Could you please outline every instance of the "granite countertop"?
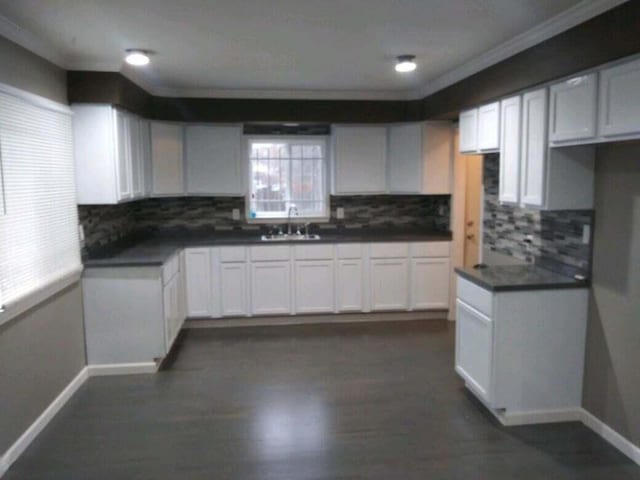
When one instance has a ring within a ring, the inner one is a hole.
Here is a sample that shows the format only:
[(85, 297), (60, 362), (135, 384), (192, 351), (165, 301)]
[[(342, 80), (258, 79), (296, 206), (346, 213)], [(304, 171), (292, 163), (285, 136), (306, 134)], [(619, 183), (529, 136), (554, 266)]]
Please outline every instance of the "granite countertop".
[(149, 235), (92, 251), (83, 260), (85, 268), (100, 267), (129, 266), (154, 266), (161, 265), (182, 248), (193, 247), (247, 245), (317, 244), (336, 243), (382, 242), (409, 242), (450, 241), (452, 237), (451, 232), (447, 232), (423, 230), (401, 230), (393, 229), (385, 230), (363, 229), (320, 233), (321, 239), (310, 241), (285, 241), (269, 242), (261, 241), (261, 232), (179, 232)]
[(577, 280), (570, 276), (553, 272), (535, 265), (505, 265), (503, 266), (488, 266), (482, 269), (466, 268), (455, 268), (456, 273), (462, 277), (490, 291), (512, 291), (558, 289), (579, 288), (589, 288), (589, 280)]

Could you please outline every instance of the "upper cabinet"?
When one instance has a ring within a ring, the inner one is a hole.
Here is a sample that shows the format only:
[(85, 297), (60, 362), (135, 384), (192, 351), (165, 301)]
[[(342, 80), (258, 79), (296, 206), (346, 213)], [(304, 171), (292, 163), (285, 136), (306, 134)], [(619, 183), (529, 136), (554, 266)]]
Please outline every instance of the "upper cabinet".
[(540, 89), (525, 93), (522, 97), (522, 125), (521, 148), (521, 189), (521, 203), (525, 205), (540, 207), (544, 205), (545, 191), (546, 161), (547, 148), (547, 89)]
[(599, 105), (599, 135), (606, 137), (610, 141), (613, 137), (632, 134), (640, 134), (640, 59), (605, 69), (600, 72)]
[(242, 164), (242, 127), (238, 125), (188, 125), (185, 129), (185, 142), (187, 189), (187, 193), (201, 195), (244, 195), (244, 180)]
[(551, 143), (560, 144), (564, 142), (572, 142), (594, 138), (596, 133), (597, 77), (595, 73), (578, 76), (550, 86), (550, 96), (549, 139)]
[(426, 122), (424, 123), (400, 124), (389, 126), (388, 176), (388, 192), (394, 194), (451, 194), (451, 165), (453, 142), (452, 128), (450, 122)]
[(333, 151), (333, 194), (377, 194), (386, 192), (387, 129), (384, 125), (367, 126), (357, 125), (334, 125), (332, 129)]
[(507, 203), (515, 203), (519, 202), (520, 171), (521, 107), (521, 99), (518, 95), (502, 101), (500, 105), (501, 115), (501, 122), (500, 135), (501, 139), (500, 152), (499, 201)]
[(498, 151), (500, 144), (500, 102), (495, 102), (475, 109), (468, 110), (461, 113), (459, 118), (460, 138), (460, 153), (488, 153)]
[(178, 124), (159, 122), (151, 122), (151, 135), (153, 195), (157, 196), (180, 195), (184, 193), (183, 161), (183, 126)]
[(97, 105), (93, 104), (81, 105), (76, 104), (71, 107), (74, 113), (73, 119), (77, 198), (78, 204), (113, 204), (143, 197), (145, 193), (145, 180), (143, 142), (143, 131), (139, 127), (140, 120), (134, 115), (117, 109), (109, 105)]

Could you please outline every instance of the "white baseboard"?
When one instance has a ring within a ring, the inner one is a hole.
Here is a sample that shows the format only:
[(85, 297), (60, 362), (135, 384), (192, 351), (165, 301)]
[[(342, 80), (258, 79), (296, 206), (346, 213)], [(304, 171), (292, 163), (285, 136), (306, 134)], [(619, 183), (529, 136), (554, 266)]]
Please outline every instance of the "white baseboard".
[(87, 368), (90, 377), (102, 376), (119, 375), (142, 374), (156, 373), (158, 370), (158, 364), (155, 362), (144, 362), (140, 363), (108, 364), (89, 365)]
[(4, 454), (0, 458), (0, 478), (4, 474), (26, 449), (37, 436), (47, 425), (88, 378), (89, 374), (88, 368), (84, 367), (32, 424)]
[(640, 465), (640, 447), (634, 444), (585, 409), (580, 409), (581, 421), (588, 427), (628, 457), (637, 464)]
[(495, 415), (502, 424), (506, 426), (529, 425), (547, 423), (555, 423), (577, 421), (582, 421), (581, 409), (571, 408), (573, 409), (549, 410), (545, 410), (525, 412), (494, 412)]

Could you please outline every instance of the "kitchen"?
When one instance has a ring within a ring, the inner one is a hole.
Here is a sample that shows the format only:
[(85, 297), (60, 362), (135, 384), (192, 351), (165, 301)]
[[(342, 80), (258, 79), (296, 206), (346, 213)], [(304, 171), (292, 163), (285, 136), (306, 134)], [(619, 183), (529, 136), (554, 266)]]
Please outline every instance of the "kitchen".
[[(338, 19), (335, 8), (287, 3), (290, 15), (245, 19), (246, 8), (223, 1), (219, 6), (240, 29), (258, 23), (302, 43), (296, 48), (274, 41), (268, 63), (231, 42), (219, 51), (231, 72), (201, 65), (181, 41), (159, 38), (173, 11), (165, 4), (142, 31), (158, 43), (136, 44), (103, 45), (78, 21), (140, 16), (141, 7), (74, 10), (71, 0), (66, 6), (0, 5), (5, 20), (0, 55), (15, 67), (0, 76), (2, 167), (0, 365), (3, 404), (0, 471), (8, 478), (163, 478), (312, 478), (474, 475), (514, 478), (525, 468), (533, 477), (640, 478), (639, 386), (635, 369), (638, 348), (638, 169), (635, 164), (640, 127), (638, 42), (633, 32), (640, 13), (637, 2), (562, 2), (550, 9), (534, 1), (508, 12), (526, 33), (516, 38), (500, 19), (481, 9), (482, 20), (502, 29), (502, 51), (485, 42), (473, 65), (462, 60), (428, 79), (420, 72), (432, 67), (417, 45), (372, 61), (370, 44), (348, 78), (323, 72), (324, 84), (313, 83), (319, 67), (296, 57), (322, 30), (301, 34), (309, 14)], [(379, 1), (370, 20), (384, 26), (428, 11), (416, 1), (393, 14)], [(455, 15), (472, 15), (475, 3), (462, 1), (430, 12), (457, 25), (480, 27)], [(347, 42), (363, 21), (352, 15), (335, 24), (333, 32)], [(193, 23), (213, 10), (190, 4), (183, 14)], [(88, 50), (112, 59), (113, 67), (92, 65)], [(340, 62), (329, 44), (317, 61)], [(219, 35), (242, 40), (218, 19)], [(246, 75), (257, 61), (265, 78)], [(275, 53), (292, 54), (291, 64)], [(370, 89), (361, 81), (376, 78)]]

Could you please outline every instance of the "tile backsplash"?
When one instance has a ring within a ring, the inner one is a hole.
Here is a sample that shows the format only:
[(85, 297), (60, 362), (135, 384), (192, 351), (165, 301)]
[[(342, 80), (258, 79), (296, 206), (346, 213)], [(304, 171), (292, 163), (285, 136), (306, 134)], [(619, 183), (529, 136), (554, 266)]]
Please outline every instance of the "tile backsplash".
[[(532, 263), (537, 263), (553, 270), (572, 274), (577, 273), (589, 276), (591, 267), (591, 241), (587, 244), (583, 243), (583, 226), (588, 225), (592, 232), (594, 214), (592, 210), (545, 211), (500, 204), (498, 195), (499, 169), (499, 154), (493, 154), (484, 156), (484, 209), (483, 234), (484, 248), (500, 254), (506, 255)], [(524, 241), (531, 235), (531, 245)]]
[[(140, 231), (179, 228), (194, 229), (209, 229), (222, 231), (235, 230), (260, 230), (263, 226), (246, 223), (244, 197), (179, 197), (146, 199), (119, 205), (105, 205), (79, 206), (79, 217), (85, 232), (85, 248), (107, 245)], [(404, 227), (429, 228), (440, 231), (449, 231), (450, 207), (450, 195), (427, 196), (423, 195), (372, 195), (368, 196), (333, 196), (330, 201), (331, 215), (330, 222), (316, 225), (318, 229)], [(344, 208), (344, 219), (338, 219), (335, 212), (338, 207)], [(232, 217), (232, 209), (239, 209), (240, 219), (235, 221)]]

